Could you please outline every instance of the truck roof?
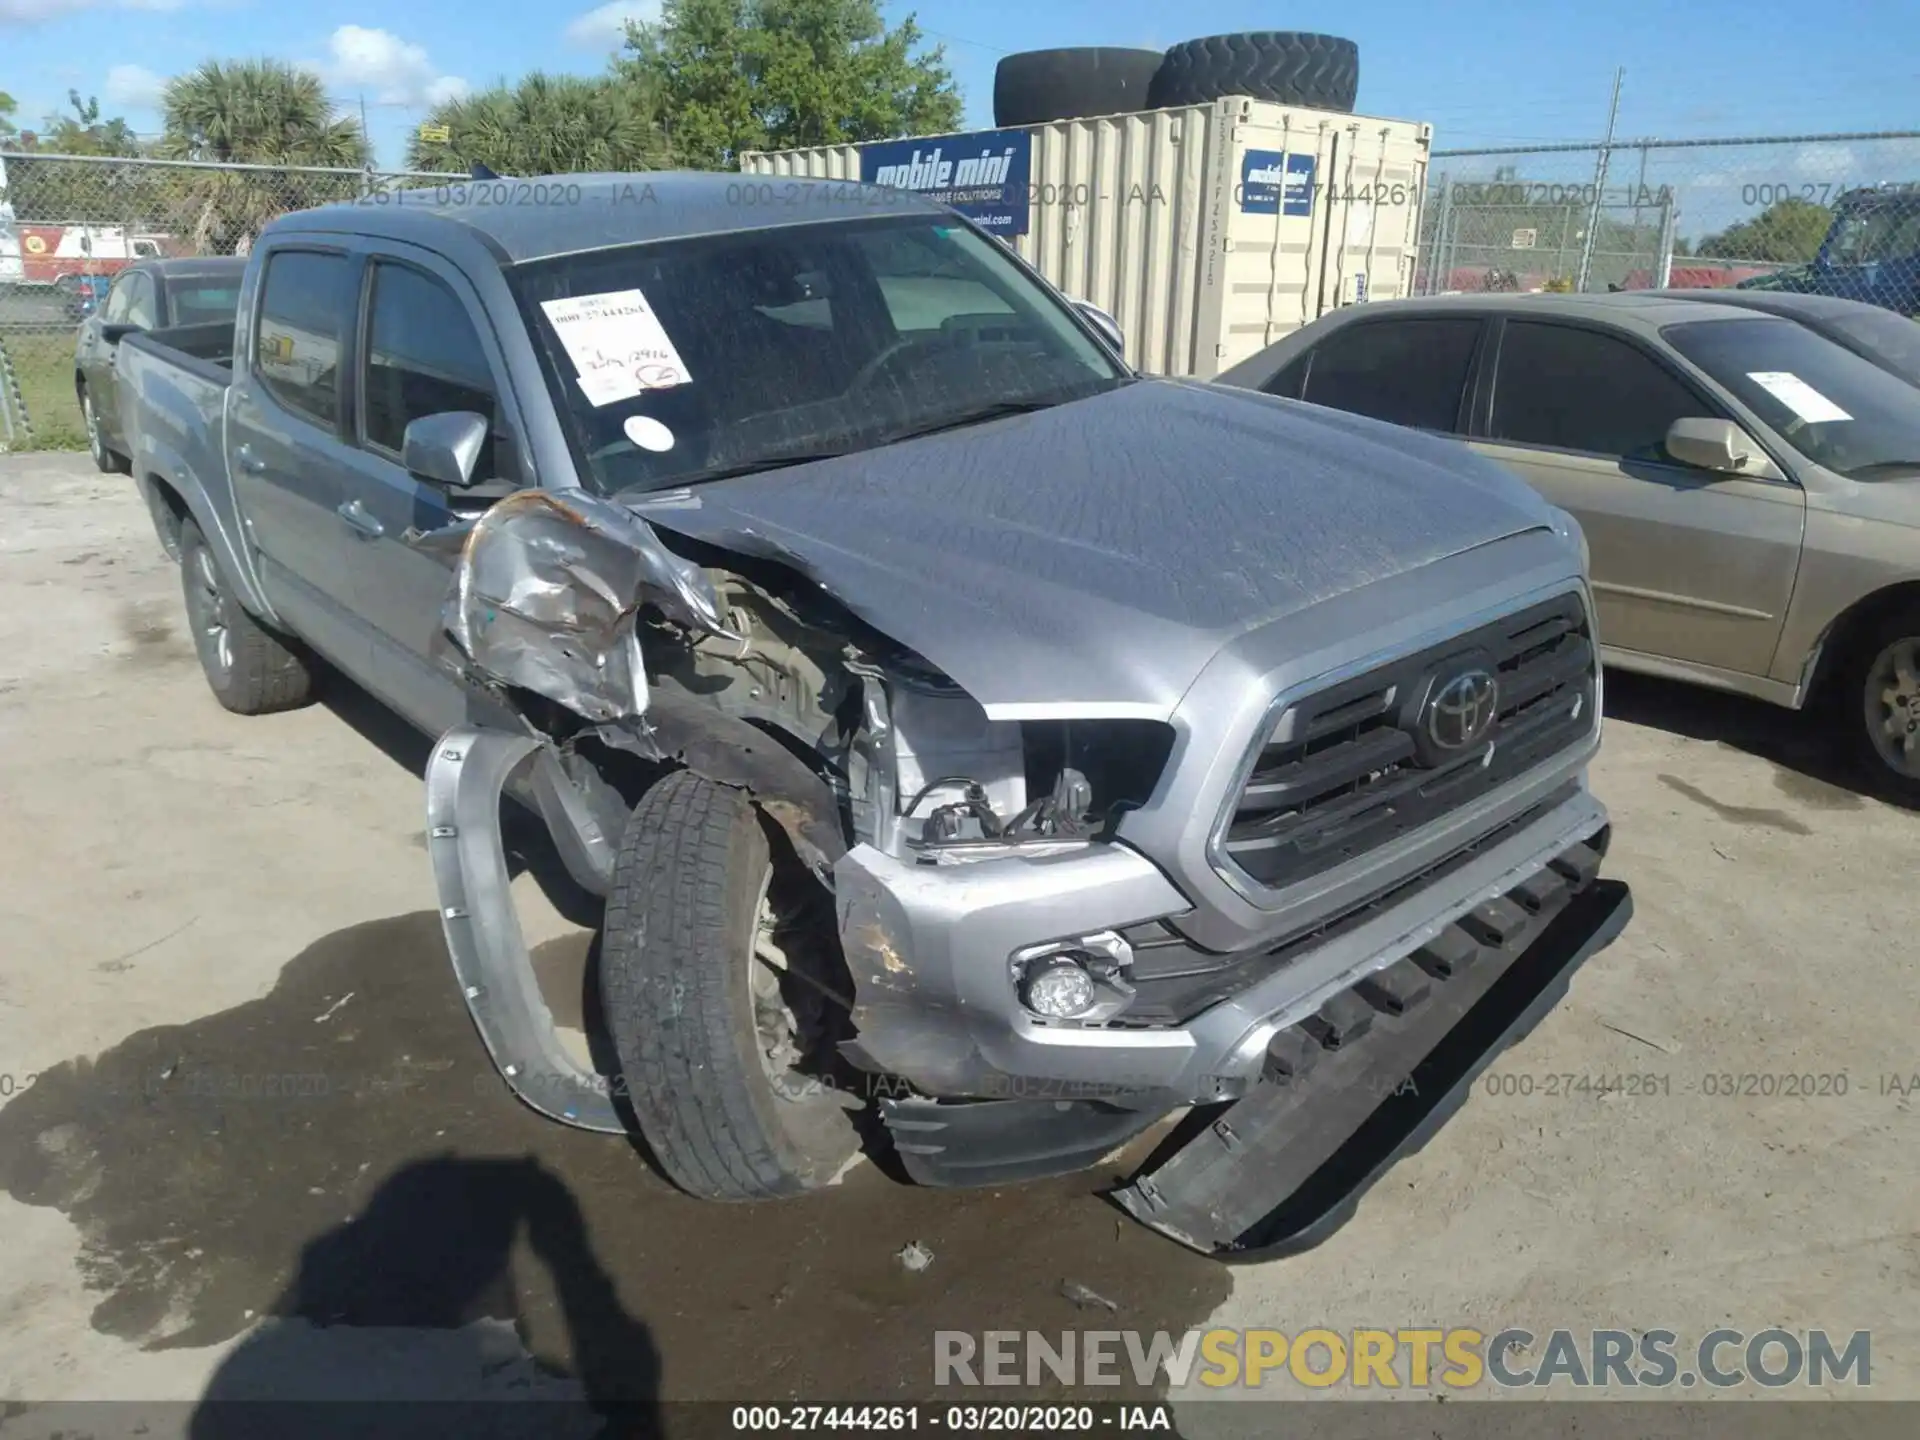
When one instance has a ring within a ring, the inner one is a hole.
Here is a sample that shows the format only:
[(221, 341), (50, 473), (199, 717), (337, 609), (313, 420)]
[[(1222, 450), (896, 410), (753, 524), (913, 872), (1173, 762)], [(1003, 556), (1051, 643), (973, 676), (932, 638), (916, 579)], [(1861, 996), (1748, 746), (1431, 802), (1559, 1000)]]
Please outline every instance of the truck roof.
[(1362, 307), (1349, 307), (1358, 313), (1443, 314), (1453, 311), (1490, 311), (1516, 315), (1545, 314), (1602, 319), (1650, 333), (1670, 322), (1736, 318), (1753, 319), (1753, 310), (1705, 299), (1683, 298), (1672, 293), (1648, 290), (1601, 293), (1542, 293), (1472, 292), (1371, 302)]
[(428, 243), (447, 226), (459, 226), (480, 236), (505, 264), (631, 244), (887, 214), (949, 215), (947, 208), (912, 192), (843, 181), (754, 176), (723, 172), (634, 172), (459, 180), (291, 213), (272, 222), (261, 235), (264, 240), (283, 230), (326, 231)]

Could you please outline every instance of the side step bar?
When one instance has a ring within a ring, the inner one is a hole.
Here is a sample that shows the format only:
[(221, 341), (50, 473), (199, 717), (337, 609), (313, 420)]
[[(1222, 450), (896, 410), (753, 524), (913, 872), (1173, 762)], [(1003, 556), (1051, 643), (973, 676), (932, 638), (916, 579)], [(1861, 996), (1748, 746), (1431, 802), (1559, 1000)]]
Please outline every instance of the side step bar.
[(1108, 1197), (1141, 1221), (1193, 1249), (1230, 1261), (1269, 1259), (1314, 1247), (1350, 1219), (1366, 1190), (1399, 1159), (1420, 1149), (1469, 1096), (1475, 1080), (1507, 1047), (1524, 1038), (1565, 993), (1574, 970), (1618, 935), (1633, 911), (1626, 885), (1596, 879), (1606, 836), (1591, 843), (1575, 846), (1514, 890), (1478, 907), (1411, 956), (1367, 978), (1270, 1042), (1262, 1081), (1237, 1102), (1192, 1113), (1126, 1185)]
[[(533, 1109), (572, 1126), (605, 1133), (626, 1134), (607, 1079), (580, 1065), (562, 1044), (538, 983), (513, 901), (499, 823), (502, 794), (539, 751), (538, 768), (558, 766), (535, 736), (464, 727), (448, 731), (436, 744), (426, 769), (428, 843), (446, 942), (455, 975), (482, 1040), (509, 1088)], [(606, 852), (596, 831), (569, 848), (562, 835), (555, 778), (535, 771), (534, 792), (571, 870), (592, 876)]]

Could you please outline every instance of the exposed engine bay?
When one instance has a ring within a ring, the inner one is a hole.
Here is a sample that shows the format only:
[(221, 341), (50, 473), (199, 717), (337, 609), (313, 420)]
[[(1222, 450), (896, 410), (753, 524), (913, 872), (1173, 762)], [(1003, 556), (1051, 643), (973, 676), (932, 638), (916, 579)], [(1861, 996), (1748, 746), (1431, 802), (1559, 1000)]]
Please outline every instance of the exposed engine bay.
[[(628, 507), (584, 493), (531, 490), (507, 498), (473, 520), (415, 538), (419, 547), (454, 555), (454, 575), (442, 620), (447, 662), (472, 684), (494, 689), (564, 753), (583, 734), (654, 761), (676, 761), (751, 791), (823, 878), (835, 855), (864, 842), (897, 859), (940, 865), (1003, 854), (1011, 847), (1082, 843), (1101, 836), (1124, 808), (1146, 801), (1171, 749), (1171, 727), (1151, 720), (998, 720), (934, 666), (851, 612), (792, 565), (683, 540), (677, 552)], [(716, 744), (754, 732), (777, 739), (783, 752), (745, 767), (716, 755)], [(798, 783), (803, 768), (820, 787)]]

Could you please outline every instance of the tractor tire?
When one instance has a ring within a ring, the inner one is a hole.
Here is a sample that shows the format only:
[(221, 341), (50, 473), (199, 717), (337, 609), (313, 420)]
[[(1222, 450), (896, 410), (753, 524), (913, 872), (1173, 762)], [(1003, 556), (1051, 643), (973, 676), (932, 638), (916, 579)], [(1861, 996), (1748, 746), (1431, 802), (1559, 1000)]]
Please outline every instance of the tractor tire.
[(1269, 31), (1236, 33), (1197, 39), (1170, 47), (1149, 89), (1148, 106), (1156, 109), (1207, 103), (1229, 95), (1341, 113), (1351, 113), (1357, 93), (1359, 61), (1357, 44), (1349, 39), (1304, 32)]
[(1163, 62), (1160, 51), (1111, 47), (1086, 47), (1029, 51), (1008, 55), (997, 64), (994, 88), (994, 119), (999, 127), (1029, 126), (1086, 117), (1128, 113), (1146, 108), (1149, 85)]

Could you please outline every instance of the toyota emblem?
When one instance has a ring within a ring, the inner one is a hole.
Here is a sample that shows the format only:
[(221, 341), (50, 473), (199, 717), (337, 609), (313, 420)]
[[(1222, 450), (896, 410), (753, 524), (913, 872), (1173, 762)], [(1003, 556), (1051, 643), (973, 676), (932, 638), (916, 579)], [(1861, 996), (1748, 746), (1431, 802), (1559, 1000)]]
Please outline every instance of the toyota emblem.
[(1497, 716), (1498, 684), (1493, 674), (1484, 669), (1472, 669), (1458, 674), (1436, 686), (1431, 695), (1424, 719), (1425, 735), (1438, 750), (1457, 753), (1486, 738)]

